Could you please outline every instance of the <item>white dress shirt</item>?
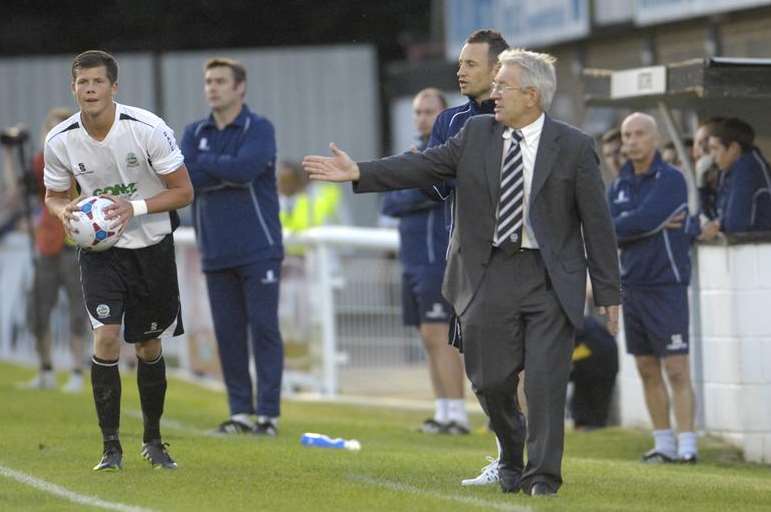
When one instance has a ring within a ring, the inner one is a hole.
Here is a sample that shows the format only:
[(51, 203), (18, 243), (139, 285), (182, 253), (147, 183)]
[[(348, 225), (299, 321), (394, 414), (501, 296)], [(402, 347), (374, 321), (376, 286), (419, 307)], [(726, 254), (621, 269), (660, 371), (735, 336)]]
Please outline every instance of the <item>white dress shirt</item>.
[[(545, 119), (543, 112), (534, 122), (520, 129), (523, 138), (520, 142), (520, 149), (523, 161), (524, 186), (523, 205), (523, 224), (521, 248), (538, 249), (539, 247), (529, 217), (529, 213), (530, 195), (534, 170), (534, 166), (540, 140), (541, 134)], [(504, 160), (511, 144), (513, 128), (507, 128), (503, 133), (504, 142), (502, 159)]]

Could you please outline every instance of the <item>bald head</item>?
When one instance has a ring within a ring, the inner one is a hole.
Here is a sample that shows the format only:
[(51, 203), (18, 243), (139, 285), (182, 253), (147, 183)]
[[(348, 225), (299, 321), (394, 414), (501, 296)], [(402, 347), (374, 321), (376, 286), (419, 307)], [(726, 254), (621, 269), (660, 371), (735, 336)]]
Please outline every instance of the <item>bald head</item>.
[(626, 117), (621, 126), (621, 133), (624, 152), (635, 168), (635, 172), (642, 173), (647, 171), (655, 155), (659, 138), (658, 128), (655, 119), (650, 115), (638, 112), (636, 112)]
[(427, 88), (420, 91), (413, 99), (413, 117), (415, 125), (419, 135), (427, 142), (430, 136), (434, 122), (439, 113), (447, 107), (447, 103), (445, 98), (441, 91), (435, 88)]

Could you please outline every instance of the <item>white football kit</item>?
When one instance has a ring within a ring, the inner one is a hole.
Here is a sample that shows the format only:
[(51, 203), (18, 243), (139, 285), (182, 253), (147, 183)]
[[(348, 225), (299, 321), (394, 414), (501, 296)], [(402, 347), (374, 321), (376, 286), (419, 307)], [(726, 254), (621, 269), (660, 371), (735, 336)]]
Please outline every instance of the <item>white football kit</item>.
[[(116, 111), (113, 125), (104, 140), (98, 142), (88, 134), (81, 121), (79, 112), (55, 127), (47, 134), (44, 153), (45, 160), (44, 181), (46, 188), (58, 192), (69, 191), (72, 176), (76, 179), (84, 196), (108, 194), (131, 200), (147, 199), (166, 189), (165, 185), (159, 176), (173, 172), (183, 165), (184, 158), (174, 138), (173, 130), (160, 118), (149, 111), (116, 103)], [(115, 247), (135, 249), (156, 244), (172, 231), (171, 218), (168, 211), (131, 218)]]

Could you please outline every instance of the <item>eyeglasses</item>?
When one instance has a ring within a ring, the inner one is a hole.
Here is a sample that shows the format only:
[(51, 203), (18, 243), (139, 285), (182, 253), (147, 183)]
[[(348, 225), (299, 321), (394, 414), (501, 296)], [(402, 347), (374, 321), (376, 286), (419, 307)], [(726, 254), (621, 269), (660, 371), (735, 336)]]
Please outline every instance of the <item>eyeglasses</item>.
[(493, 81), (491, 85), (491, 93), (501, 93), (517, 90), (524, 92), (527, 88), (520, 87), (516, 87), (506, 84)]

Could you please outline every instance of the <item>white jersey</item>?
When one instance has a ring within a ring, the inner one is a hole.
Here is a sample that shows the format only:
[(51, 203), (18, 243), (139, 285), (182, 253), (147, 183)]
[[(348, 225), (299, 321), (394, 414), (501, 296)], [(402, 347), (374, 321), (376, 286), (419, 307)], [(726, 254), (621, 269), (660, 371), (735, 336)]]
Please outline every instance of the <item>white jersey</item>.
[[(116, 111), (113, 125), (104, 140), (98, 141), (91, 137), (84, 128), (78, 113), (56, 126), (47, 134), (44, 152), (45, 159), (44, 182), (47, 189), (62, 192), (70, 189), (71, 177), (75, 178), (85, 196), (104, 194), (119, 196), (129, 200), (147, 199), (166, 189), (165, 184), (158, 176), (176, 171), (184, 162), (184, 158), (175, 140), (173, 132), (162, 119), (148, 111), (115, 103)], [(172, 231), (170, 215), (167, 211), (132, 218), (115, 247), (134, 249), (156, 244)]]

